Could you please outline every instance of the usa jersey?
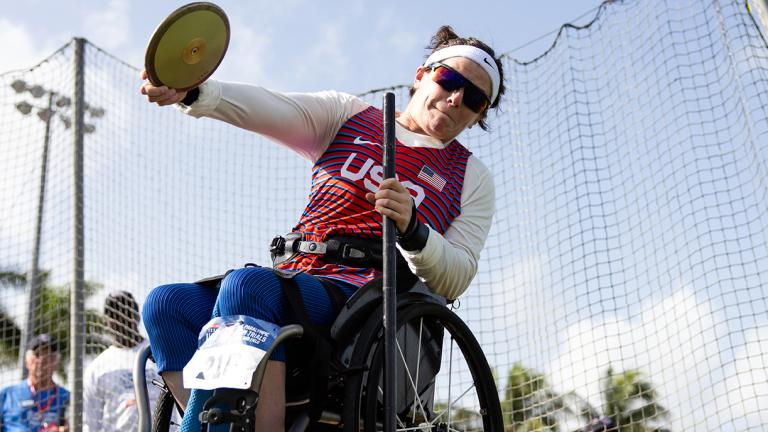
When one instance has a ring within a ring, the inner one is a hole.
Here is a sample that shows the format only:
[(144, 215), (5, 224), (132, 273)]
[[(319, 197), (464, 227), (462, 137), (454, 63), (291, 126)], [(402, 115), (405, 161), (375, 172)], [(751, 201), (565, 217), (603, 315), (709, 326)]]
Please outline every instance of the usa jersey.
[[(323, 241), (332, 236), (339, 235), (378, 239), (382, 239), (382, 217), (364, 197), (367, 192), (375, 193), (384, 177), (381, 163), (383, 151), (383, 134), (382, 111), (370, 106), (344, 123), (327, 149), (314, 165), (309, 201), (293, 231), (304, 233), (307, 241)], [(467, 162), (471, 152), (455, 140), (444, 148), (408, 147), (396, 140), (396, 177), (410, 193), (416, 206), (418, 219), (442, 235), (451, 223), (461, 213), (461, 194)], [(282, 269), (300, 271), (345, 281), (360, 286), (381, 274), (378, 270), (371, 268), (357, 268), (323, 262), (323, 255), (299, 253), (294, 259), (278, 266)]]

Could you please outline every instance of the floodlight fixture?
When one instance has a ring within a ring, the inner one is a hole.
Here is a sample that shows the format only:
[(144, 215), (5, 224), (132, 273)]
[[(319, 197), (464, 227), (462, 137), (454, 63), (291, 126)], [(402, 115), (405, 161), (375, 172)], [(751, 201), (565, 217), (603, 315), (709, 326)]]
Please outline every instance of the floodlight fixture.
[(65, 96), (61, 96), (56, 99), (55, 105), (60, 108), (62, 108), (67, 107), (71, 105), (71, 99)]
[(46, 94), (47, 92), (48, 91), (41, 86), (39, 85), (35, 85), (27, 89), (34, 98), (39, 98)]
[(92, 117), (96, 118), (100, 118), (104, 116), (105, 112), (106, 111), (102, 108), (98, 107), (94, 108), (91, 108), (89, 111)]
[(27, 85), (25, 81), (18, 79), (12, 82), (10, 86), (17, 92), (15, 93), (21, 93), (27, 90)]
[(37, 113), (37, 115), (42, 121), (46, 121), (46, 122), (50, 120), (53, 114), (53, 110), (47, 109), (39, 109)]
[(32, 105), (25, 101), (24, 101), (16, 103), (15, 105), (16, 109), (24, 115), (28, 115), (32, 110)]

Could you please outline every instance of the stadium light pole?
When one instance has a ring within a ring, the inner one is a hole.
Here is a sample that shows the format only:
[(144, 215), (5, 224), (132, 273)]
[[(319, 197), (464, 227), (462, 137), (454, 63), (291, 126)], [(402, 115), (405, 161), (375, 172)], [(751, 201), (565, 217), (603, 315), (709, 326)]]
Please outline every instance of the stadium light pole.
[[(72, 127), (72, 114), (69, 112), (73, 101), (68, 97), (36, 84), (31, 85), (20, 79), (16, 79), (10, 85), (17, 94), (29, 93), (33, 99), (39, 99), (47, 96), (47, 105), (41, 106), (23, 99), (15, 104), (16, 110), (24, 116), (29, 116), (34, 110), (39, 120), (45, 122), (45, 129), (41, 159), (40, 174), (31, 266), (27, 274), (27, 311), (25, 323), (22, 329), (20, 348), (20, 359), (22, 374), (22, 379), (26, 378), (27, 372), (24, 362), (24, 357), (27, 343), (34, 335), (38, 301), (41, 289), (39, 264), (43, 218), (47, 179), (48, 165), (52, 120), (57, 117), (67, 130)], [(86, 111), (90, 114), (91, 118), (101, 118), (105, 113), (104, 108), (92, 107), (86, 107)], [(91, 124), (85, 124), (84, 133), (95, 133), (95, 126)]]

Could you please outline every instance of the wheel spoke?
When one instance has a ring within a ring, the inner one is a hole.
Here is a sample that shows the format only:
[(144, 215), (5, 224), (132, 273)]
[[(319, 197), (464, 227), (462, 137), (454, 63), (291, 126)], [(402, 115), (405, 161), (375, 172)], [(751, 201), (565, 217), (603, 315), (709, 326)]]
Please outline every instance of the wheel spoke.
[[(400, 345), (399, 341), (397, 341), (396, 344), (399, 353), (402, 360), (403, 366), (412, 388), (414, 392), (414, 404), (418, 402), (418, 406), (422, 413), (422, 414), (426, 420), (428, 418), (427, 414), (418, 391), (418, 386), (414, 381), (409, 369), (403, 352)], [(417, 366), (420, 362), (420, 357), (417, 357)], [(414, 412), (416, 407), (414, 406)], [(415, 415), (411, 418), (415, 417)]]
[[(421, 359), (422, 336), (423, 332), (423, 317), (419, 321), (419, 333), (418, 344), (417, 359)], [(416, 414), (416, 404), (418, 396), (418, 392), (414, 392), (413, 412), (411, 418), (415, 418)], [(416, 369), (416, 375), (415, 380), (417, 384), (419, 381), (419, 376), (420, 366), (421, 362), (417, 360)]]
[(446, 409), (441, 412), (440, 414), (436, 415), (432, 422), (433, 423), (440, 419), (444, 414), (448, 414), (450, 417), (450, 409), (454, 404), (468, 393), (476, 386), (473, 382), (467, 389), (458, 396), (456, 400), (452, 401), (449, 399)]
[[(405, 428), (405, 424), (402, 422), (398, 416), (395, 416), (395, 418), (397, 422), (399, 427)], [(382, 400), (384, 398), (384, 394), (383, 390), (381, 386), (377, 386), (379, 394), (382, 396)], [(405, 430), (403, 429), (397, 429), (400, 430)]]
[[(354, 380), (348, 394), (358, 405), (349, 413), (357, 416), (347, 418), (353, 429), (368, 432), (382, 432), (382, 401), (383, 389), (390, 381), (405, 387), (398, 389), (398, 407), (402, 410), (397, 417), (395, 430), (404, 432), (431, 431), (439, 430), (453, 432), (464, 430), (491, 432), (500, 432), (504, 430), (497, 392), (492, 373), (472, 332), (460, 318), (443, 306), (428, 303), (405, 306), (398, 313), (398, 336), (395, 344), (402, 366), (398, 366), (397, 377), (389, 377), (384, 381), (382, 365), (384, 353), (381, 344), (379, 329), (372, 324), (367, 328), (368, 345), (360, 345), (360, 351), (353, 351), (352, 364), (376, 364), (365, 374), (353, 375)], [(408, 395), (407, 391), (414, 391), (414, 395)]]

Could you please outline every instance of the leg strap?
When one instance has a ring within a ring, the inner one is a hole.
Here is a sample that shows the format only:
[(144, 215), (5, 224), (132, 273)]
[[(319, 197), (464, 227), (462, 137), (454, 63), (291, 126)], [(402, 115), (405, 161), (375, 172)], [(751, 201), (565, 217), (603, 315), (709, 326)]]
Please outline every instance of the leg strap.
[[(294, 318), (304, 329), (304, 336), (299, 340), (291, 342), (296, 350), (295, 354), (301, 355), (303, 359), (308, 359), (310, 388), (310, 402), (309, 415), (310, 423), (314, 423), (320, 418), (327, 396), (327, 392), (331, 358), (333, 348), (328, 338), (327, 333), (320, 330), (319, 326), (311, 322), (304, 307), (304, 303), (297, 284), (293, 278), (294, 274), (288, 274), (284, 272), (276, 271), (275, 273), (279, 276), (286, 304), (286, 310), (290, 310)], [(335, 308), (340, 308), (337, 304), (343, 296), (336, 285), (329, 281), (324, 281), (320, 278)]]
[(199, 419), (202, 426), (203, 431), (208, 431), (208, 425), (226, 424), (230, 424), (230, 432), (250, 432), (254, 431), (254, 422), (256, 405), (259, 398), (257, 393), (248, 389), (243, 390), (237, 389), (221, 388), (215, 390), (212, 396), (208, 399), (199, 415)]
[(321, 282), (327, 293), (331, 301), (333, 308), (334, 316), (338, 315), (348, 299), (346, 295), (341, 291), (340, 287), (330, 280), (322, 277), (316, 278)]

